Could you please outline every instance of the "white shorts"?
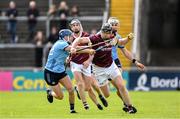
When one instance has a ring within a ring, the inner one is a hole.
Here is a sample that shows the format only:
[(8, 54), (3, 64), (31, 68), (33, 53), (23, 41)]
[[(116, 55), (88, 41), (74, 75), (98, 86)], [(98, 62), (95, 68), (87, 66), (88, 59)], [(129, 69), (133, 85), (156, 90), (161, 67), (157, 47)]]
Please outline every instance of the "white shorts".
[(114, 62), (113, 62), (110, 67), (100, 67), (96, 65), (93, 65), (93, 70), (95, 77), (98, 82), (100, 87), (106, 85), (108, 83), (108, 79), (112, 79), (114, 80), (117, 76), (121, 76), (121, 73), (119, 69)]
[(84, 68), (83, 65), (84, 64), (79, 64), (72, 62), (70, 62), (70, 67), (72, 72), (73, 72), (77, 71), (82, 73), (87, 76), (91, 76), (91, 65), (88, 66), (88, 68)]

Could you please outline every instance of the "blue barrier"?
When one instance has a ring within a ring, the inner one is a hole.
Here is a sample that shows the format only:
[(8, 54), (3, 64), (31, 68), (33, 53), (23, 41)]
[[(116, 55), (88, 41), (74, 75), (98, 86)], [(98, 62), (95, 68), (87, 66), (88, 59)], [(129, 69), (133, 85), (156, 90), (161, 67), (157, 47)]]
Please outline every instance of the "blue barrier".
[(159, 71), (150, 71), (142, 73), (143, 72), (134, 71), (130, 71), (129, 76), (130, 80), (129, 81), (129, 88), (130, 90), (134, 90), (139, 91), (139, 90), (143, 91), (156, 90), (176, 90), (180, 88), (180, 72), (175, 72)]

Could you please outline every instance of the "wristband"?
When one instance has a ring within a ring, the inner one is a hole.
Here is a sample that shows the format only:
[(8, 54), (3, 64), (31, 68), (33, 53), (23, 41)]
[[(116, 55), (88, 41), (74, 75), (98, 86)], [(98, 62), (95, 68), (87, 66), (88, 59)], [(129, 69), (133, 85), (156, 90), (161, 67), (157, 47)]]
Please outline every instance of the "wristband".
[(133, 58), (132, 63), (135, 63), (136, 61), (136, 59), (134, 59)]

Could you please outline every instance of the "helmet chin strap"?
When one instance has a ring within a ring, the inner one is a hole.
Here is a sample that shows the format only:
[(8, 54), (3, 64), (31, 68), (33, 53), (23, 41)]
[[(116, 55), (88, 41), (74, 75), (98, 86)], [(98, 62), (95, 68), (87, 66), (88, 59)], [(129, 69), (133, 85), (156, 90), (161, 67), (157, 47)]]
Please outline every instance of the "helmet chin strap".
[(70, 37), (71, 36), (67, 36), (67, 40), (69, 43), (70, 39), (69, 41)]
[(70, 40), (70, 37), (72, 36), (67, 36), (67, 42), (70, 44), (72, 44), (72, 40)]

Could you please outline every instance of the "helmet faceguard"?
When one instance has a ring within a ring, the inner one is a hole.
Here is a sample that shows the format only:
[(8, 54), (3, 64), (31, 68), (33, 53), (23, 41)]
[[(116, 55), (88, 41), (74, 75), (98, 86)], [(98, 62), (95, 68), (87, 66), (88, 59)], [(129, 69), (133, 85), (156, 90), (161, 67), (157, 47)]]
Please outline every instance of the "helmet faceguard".
[(74, 24), (74, 23), (81, 24), (80, 20), (76, 18), (72, 19), (69, 25), (70, 25), (70, 26)]
[(108, 23), (104, 23), (101, 28), (101, 32), (106, 33), (112, 33), (112, 25)]
[(108, 23), (112, 25), (119, 24), (119, 20), (115, 17), (111, 17), (108, 19)]
[[(75, 18), (73, 19), (72, 19), (70, 23), (69, 22), (70, 27), (74, 24), (79, 24), (80, 27), (80, 31), (76, 32), (78, 33), (74, 32), (75, 34), (79, 33), (79, 37), (81, 37), (83, 30), (82, 24), (81, 23), (79, 19)], [(77, 38), (75, 35), (73, 36), (76, 38)]]

